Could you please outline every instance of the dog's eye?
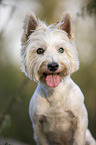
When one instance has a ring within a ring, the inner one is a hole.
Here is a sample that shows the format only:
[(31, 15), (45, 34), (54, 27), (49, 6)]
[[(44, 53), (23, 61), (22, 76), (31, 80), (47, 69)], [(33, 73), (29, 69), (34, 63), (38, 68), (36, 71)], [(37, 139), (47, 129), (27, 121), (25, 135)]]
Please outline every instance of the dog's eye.
[(45, 50), (41, 48), (38, 48), (37, 50), (37, 54), (43, 54)]
[(64, 52), (64, 48), (60, 47), (59, 50), (60, 53), (63, 53)]

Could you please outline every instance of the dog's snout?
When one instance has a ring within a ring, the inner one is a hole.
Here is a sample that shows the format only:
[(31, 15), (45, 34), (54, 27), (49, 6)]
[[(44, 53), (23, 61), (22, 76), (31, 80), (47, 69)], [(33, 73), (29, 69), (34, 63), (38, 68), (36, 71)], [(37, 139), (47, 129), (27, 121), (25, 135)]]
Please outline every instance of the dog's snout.
[(58, 69), (59, 65), (57, 63), (53, 62), (48, 64), (48, 69), (51, 71), (56, 71)]

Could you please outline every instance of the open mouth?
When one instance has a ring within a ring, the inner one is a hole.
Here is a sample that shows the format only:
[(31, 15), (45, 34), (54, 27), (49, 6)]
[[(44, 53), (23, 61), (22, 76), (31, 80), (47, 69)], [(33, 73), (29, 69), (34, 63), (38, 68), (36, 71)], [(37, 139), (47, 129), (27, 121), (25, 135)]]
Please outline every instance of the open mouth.
[(44, 72), (43, 75), (45, 76), (46, 84), (50, 87), (57, 87), (59, 84), (60, 80), (60, 76), (58, 75), (61, 73), (50, 73), (48, 74)]

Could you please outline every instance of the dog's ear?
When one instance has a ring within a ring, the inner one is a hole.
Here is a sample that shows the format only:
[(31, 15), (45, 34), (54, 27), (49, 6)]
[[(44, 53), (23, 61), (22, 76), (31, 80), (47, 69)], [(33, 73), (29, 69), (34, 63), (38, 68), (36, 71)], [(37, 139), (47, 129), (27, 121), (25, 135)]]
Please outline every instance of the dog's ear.
[(60, 20), (59, 24), (57, 24), (61, 30), (63, 30), (67, 33), (70, 40), (72, 41), (74, 37), (73, 38), (72, 25), (72, 21), (71, 14), (68, 12), (64, 12), (62, 17), (61, 18), (61, 22)]
[(23, 41), (27, 41), (29, 36), (33, 33), (37, 26), (37, 19), (35, 15), (33, 14), (35, 13), (29, 13), (25, 18), (24, 25), (23, 29), (24, 27), (24, 34), (23, 38), (24, 36)]

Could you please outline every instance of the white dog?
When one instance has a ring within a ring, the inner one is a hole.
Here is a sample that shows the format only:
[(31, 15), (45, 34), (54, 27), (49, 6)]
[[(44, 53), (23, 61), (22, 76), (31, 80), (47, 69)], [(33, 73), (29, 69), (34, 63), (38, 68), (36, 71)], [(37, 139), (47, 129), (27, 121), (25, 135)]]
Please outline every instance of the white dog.
[(60, 23), (48, 26), (43, 22), (36, 18), (34, 14), (28, 14), (25, 20), (24, 31), (22, 38), (22, 45), (21, 52), (22, 60), (23, 66), (22, 64), (22, 69), (29, 78), (34, 80), (38, 82), (38, 86), (30, 102), (29, 111), (30, 117), (33, 125), (34, 133), (34, 137), (38, 145), (92, 145), (96, 145), (96, 143), (88, 129), (87, 130), (88, 125), (88, 121), (87, 112), (84, 103), (84, 97), (79, 87), (74, 83), (70, 77), (72, 73), (78, 70), (79, 66), (78, 54), (76, 48), (72, 31), (72, 20), (69, 12), (63, 14)]

